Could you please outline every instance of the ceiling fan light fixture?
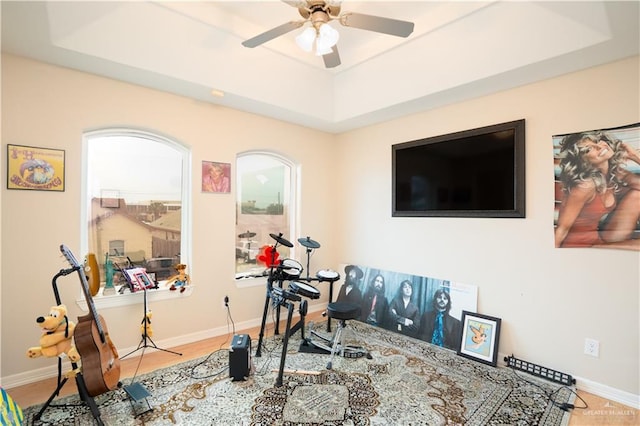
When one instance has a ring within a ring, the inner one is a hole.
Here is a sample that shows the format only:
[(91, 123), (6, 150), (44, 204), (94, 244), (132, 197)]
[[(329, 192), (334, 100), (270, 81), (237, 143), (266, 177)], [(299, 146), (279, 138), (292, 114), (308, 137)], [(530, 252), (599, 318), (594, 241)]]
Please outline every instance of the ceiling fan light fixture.
[(316, 53), (315, 51), (316, 56), (323, 56), (327, 54), (332, 53), (333, 50), (332, 47), (324, 46), (320, 45), (322, 44), (317, 44), (316, 47)]
[(316, 40), (317, 50), (323, 50), (323, 51), (327, 49), (331, 50), (332, 47), (336, 45), (339, 39), (339, 32), (328, 24), (324, 23), (325, 24), (320, 25), (318, 32), (318, 36)]
[(311, 52), (313, 48), (313, 44), (316, 38), (316, 32), (315, 28), (311, 27), (307, 27), (306, 29), (301, 32), (298, 36), (296, 36), (295, 40), (298, 46), (302, 49), (307, 52)]

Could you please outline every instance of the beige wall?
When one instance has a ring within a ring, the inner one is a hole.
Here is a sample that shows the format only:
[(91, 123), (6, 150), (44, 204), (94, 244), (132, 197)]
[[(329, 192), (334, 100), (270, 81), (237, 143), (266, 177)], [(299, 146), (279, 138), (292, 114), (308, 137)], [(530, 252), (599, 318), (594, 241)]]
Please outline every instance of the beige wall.
[[(12, 56), (2, 55), (2, 150), (6, 152), (6, 143), (66, 149), (66, 190), (62, 193), (6, 189), (6, 182), (2, 182), (3, 205), (12, 207), (2, 213), (2, 294), (1, 325), (3, 382), (20, 381), (33, 370), (56, 366), (52, 359), (28, 359), (25, 354), (28, 347), (37, 345), (40, 332), (34, 319), (46, 313), (55, 302), (51, 284), (52, 278), (60, 269), (68, 267), (60, 256), (59, 245), (64, 242), (80, 260), (84, 254), (80, 253), (81, 145), (83, 131), (110, 126), (131, 126), (167, 135), (191, 148), (193, 169), (198, 171), (202, 160), (234, 163), (236, 153), (254, 149), (269, 150), (284, 154), (301, 165), (302, 189), (300, 235), (309, 235), (323, 244), (312, 259), (311, 269), (335, 268), (335, 248), (332, 242), (335, 226), (334, 201), (337, 178), (328, 166), (335, 163), (335, 139), (332, 135), (249, 114)], [(160, 346), (171, 344), (184, 335), (201, 336), (213, 330), (221, 334), (227, 332), (227, 317), (222, 308), (224, 295), (229, 295), (232, 317), (237, 327), (251, 320), (259, 326), (265, 299), (265, 281), (261, 280), (253, 287), (238, 287), (235, 278), (235, 197), (231, 194), (200, 193), (200, 173), (193, 173), (192, 199), (193, 257), (188, 268), (195, 288), (193, 296), (151, 303), (154, 314), (154, 341)], [(142, 304), (99, 310), (121, 355), (136, 347), (140, 339), (139, 326), (143, 311)], [(71, 320), (83, 314), (75, 302), (82, 288), (76, 274), (57, 280), (62, 300), (69, 306)]]
[[(10, 56), (2, 56), (2, 142), (67, 149), (67, 190), (63, 193), (7, 191), (2, 184), (2, 377), (16, 380), (35, 369), (51, 365), (51, 360), (27, 360), (23, 352), (38, 339), (35, 318), (52, 305), (51, 278), (63, 265), (57, 253), (59, 243), (65, 242), (75, 251), (79, 246), (81, 131), (113, 125), (138, 127), (166, 134), (192, 147), (194, 166), (205, 160), (233, 163), (236, 153), (251, 149), (271, 149), (290, 156), (302, 165), (301, 235), (309, 235), (323, 244), (312, 259), (312, 270), (333, 268), (345, 262), (447, 279), (479, 286), (479, 312), (504, 319), (499, 351), (576, 376), (581, 387), (632, 404), (639, 396), (639, 253), (596, 249), (555, 249), (553, 243), (553, 164), (551, 136), (560, 133), (640, 122), (639, 60), (635, 58), (334, 136), (269, 119)], [(522, 118), (527, 119), (527, 219), (391, 218), (391, 144)], [(227, 330), (220, 300), (229, 294), (235, 324), (259, 320), (264, 302), (264, 287), (238, 287), (234, 279), (234, 197), (199, 193), (199, 176), (193, 174), (193, 241), (192, 277), (197, 286), (193, 296), (154, 304), (154, 337), (161, 341), (214, 329)], [(128, 348), (138, 345), (139, 305), (102, 310), (117, 346)], [(75, 300), (80, 286), (75, 278), (63, 279), (62, 299)], [(584, 337), (600, 340), (600, 358), (583, 356)], [(80, 314), (74, 303), (71, 318)]]
[[(640, 256), (638, 252), (598, 249), (555, 249), (553, 237), (554, 192), (552, 135), (584, 130), (613, 127), (640, 121), (639, 61), (637, 57), (469, 101), (406, 117), (338, 136), (337, 157), (349, 160), (339, 163), (344, 186), (336, 201), (345, 207), (337, 231), (340, 261), (441, 278), (478, 286), (478, 311), (503, 319), (499, 352), (577, 376), (580, 385), (599, 392), (608, 391), (602, 384), (627, 392), (630, 400), (639, 403), (639, 319)], [(526, 119), (526, 219), (391, 218), (391, 144), (522, 118)], [(583, 354), (585, 337), (600, 340), (600, 358), (594, 358)]]

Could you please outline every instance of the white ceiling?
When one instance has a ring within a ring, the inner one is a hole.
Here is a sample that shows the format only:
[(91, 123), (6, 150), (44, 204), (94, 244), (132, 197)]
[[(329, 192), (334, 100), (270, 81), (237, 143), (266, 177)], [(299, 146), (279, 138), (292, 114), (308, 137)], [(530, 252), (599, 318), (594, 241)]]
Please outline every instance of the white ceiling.
[[(340, 32), (339, 49), (342, 65), (326, 70), (321, 58), (300, 50), (293, 41), (298, 29), (250, 50), (240, 42), (287, 22), (302, 19), (295, 8), (281, 1), (260, 1), (104, 2), (69, 2), (1, 1), (3, 51), (189, 97), (336, 133), (602, 64), (640, 53), (640, 1), (587, 1), (583, 2), (519, 1), (342, 1), (342, 12), (357, 12), (415, 22), (415, 30), (407, 39), (346, 27), (334, 21), (330, 24)], [(210, 95), (213, 88), (225, 92), (222, 98)]]

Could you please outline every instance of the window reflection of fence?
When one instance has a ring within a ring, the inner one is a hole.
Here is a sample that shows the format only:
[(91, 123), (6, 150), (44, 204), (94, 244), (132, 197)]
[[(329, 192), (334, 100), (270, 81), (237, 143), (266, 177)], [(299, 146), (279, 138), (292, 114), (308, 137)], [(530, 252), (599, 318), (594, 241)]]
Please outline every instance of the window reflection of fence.
[(176, 259), (176, 263), (179, 263), (180, 258), (180, 254), (181, 240), (169, 240), (153, 237), (152, 240), (152, 257), (172, 257)]

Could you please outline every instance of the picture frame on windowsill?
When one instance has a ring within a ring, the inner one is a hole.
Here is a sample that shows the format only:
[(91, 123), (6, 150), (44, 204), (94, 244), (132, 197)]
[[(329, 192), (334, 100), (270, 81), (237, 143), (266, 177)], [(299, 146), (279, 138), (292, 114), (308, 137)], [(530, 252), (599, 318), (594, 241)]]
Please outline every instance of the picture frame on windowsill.
[(124, 269), (125, 276), (129, 285), (130, 291), (133, 293), (147, 289), (156, 288), (155, 280), (147, 274), (146, 269), (141, 267), (135, 268)]

